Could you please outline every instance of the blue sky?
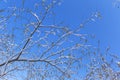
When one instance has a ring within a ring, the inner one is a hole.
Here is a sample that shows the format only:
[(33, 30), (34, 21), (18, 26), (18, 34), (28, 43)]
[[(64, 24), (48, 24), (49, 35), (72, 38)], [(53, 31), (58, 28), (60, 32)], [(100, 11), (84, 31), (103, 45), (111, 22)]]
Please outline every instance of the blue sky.
[[(58, 23), (62, 21), (63, 21), (64, 25), (70, 26), (71, 28), (75, 28), (77, 27), (83, 22), (87, 19), (94, 13), (99, 11), (101, 13), (102, 17), (101, 19), (95, 19), (95, 21), (92, 21), (86, 24), (85, 26), (86, 27), (82, 29), (81, 33), (90, 34), (95, 34), (96, 38), (95, 39), (91, 39), (89, 43), (94, 46), (97, 46), (97, 41), (100, 40), (100, 46), (101, 50), (105, 50), (107, 46), (110, 46), (111, 48), (111, 52), (120, 55), (120, 42), (119, 44), (120, 38), (120, 7), (119, 9), (117, 4), (117, 6), (114, 6), (115, 0), (83, 0), (62, 0), (62, 1), (61, 5), (55, 7), (54, 10), (56, 16), (54, 17), (57, 24)], [(11, 1), (9, 0), (9, 2), (5, 4), (2, 4), (2, 6), (0, 2), (0, 7), (4, 7), (6, 5), (10, 5), (13, 3), (8, 3)], [(31, 0), (31, 2), (26, 6), (31, 6), (33, 0)], [(20, 6), (22, 5), (17, 5)]]
[[(119, 51), (120, 43), (119, 45), (120, 37), (119, 38), (120, 30), (120, 14), (120, 8), (118, 8), (118, 2), (117, 6), (114, 6), (114, 2), (115, 4), (117, 0), (105, 0), (107, 1), (101, 0), (62, 0), (62, 2), (60, 6), (56, 6), (54, 10), (56, 16), (55, 17), (56, 22), (61, 22), (62, 20), (64, 24), (73, 28), (78, 26), (87, 19), (94, 13), (98, 11), (101, 13), (102, 17), (102, 19), (96, 19), (95, 23), (94, 21), (93, 23), (92, 21), (85, 25), (85, 28), (81, 31), (84, 32), (86, 34), (95, 34), (96, 36), (95, 40), (91, 43), (94, 43), (96, 47), (97, 40), (100, 40), (101, 44), (101, 48), (105, 49), (107, 46), (111, 46), (111, 51), (119, 54), (120, 50)], [(6, 2), (6, 4), (2, 4), (1, 2), (1, 7), (13, 5), (10, 0), (5, 0)], [(30, 3), (26, 5), (29, 6), (30, 8), (30, 6), (33, 2), (34, 1), (30, 1)], [(20, 1), (18, 0), (17, 2), (14, 0), (12, 0), (16, 3)], [(17, 6), (21, 6), (20, 4)]]
[(85, 27), (82, 31), (85, 33), (90, 34), (95, 34), (96, 36), (95, 40), (93, 42), (95, 45), (97, 42), (97, 40), (100, 40), (101, 48), (104, 49), (108, 46), (112, 47), (111, 48), (111, 51), (114, 53), (119, 54), (120, 50), (119, 47), (120, 49), (120, 42), (119, 44), (120, 38), (120, 8), (118, 8), (118, 6), (119, 2), (116, 6), (113, 4), (117, 2), (114, 0), (105, 0), (107, 1), (103, 0), (63, 0), (62, 4), (56, 8), (56, 14), (57, 18), (62, 21), (66, 24), (72, 27), (76, 27), (77, 26), (88, 18), (94, 13), (98, 11), (101, 13), (102, 17), (102, 19), (98, 19), (94, 22), (92, 22), (92, 21), (85, 25)]

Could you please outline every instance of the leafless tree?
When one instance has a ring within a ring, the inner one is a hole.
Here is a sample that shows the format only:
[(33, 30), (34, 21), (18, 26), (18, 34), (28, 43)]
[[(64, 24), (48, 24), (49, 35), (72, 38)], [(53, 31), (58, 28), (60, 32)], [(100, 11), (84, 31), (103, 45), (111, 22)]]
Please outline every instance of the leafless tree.
[[(0, 4), (11, 4), (10, 6), (8, 5), (0, 9), (0, 79), (3, 80), (67, 80), (65, 79), (74, 80), (79, 80), (83, 79), (81, 71), (86, 68), (87, 69), (91, 72), (87, 72), (89, 73), (83, 72), (87, 74), (85, 78), (87, 80), (96, 80), (96, 78), (91, 75), (92, 71), (95, 75), (106, 74), (104, 70), (108, 71), (107, 72), (107, 73), (111, 72), (111, 69), (105, 61), (102, 62), (105, 64), (97, 65), (100, 67), (94, 66), (98, 64), (93, 60), (101, 61), (100, 62), (102, 63), (101, 59), (103, 60), (102, 56), (95, 54), (98, 50), (91, 45), (87, 45), (87, 40), (88, 34), (81, 34), (80, 31), (88, 22), (93, 21), (97, 18), (100, 18), (101, 16), (99, 12), (97, 12), (93, 14), (87, 19), (77, 27), (73, 29), (67, 26), (65, 26), (61, 23), (55, 23), (53, 16), (55, 16), (54, 9), (54, 7), (60, 5), (62, 1), (58, 0), (38, 0), (32, 1), (34, 0), (22, 0), (17, 2), (16, 0), (2, 0), (4, 1), (0, 1)], [(32, 3), (31, 6), (28, 6), (29, 2), (29, 1)], [(101, 76), (103, 78), (99, 80), (104, 80), (106, 79)], [(117, 74), (109, 74), (113, 76)], [(113, 79), (113, 78), (110, 80), (119, 80), (117, 79)], [(103, 71), (102, 72), (98, 74), (99, 71)], [(93, 55), (97, 55), (94, 58)], [(103, 70), (103, 67), (107, 67), (105, 68)], [(18, 4), (19, 2), (20, 6)], [(99, 59), (97, 58), (100, 57)], [(95, 68), (90, 68), (93, 67)]]
[(100, 50), (99, 52), (99, 48), (95, 53), (94, 56), (91, 60), (90, 64), (88, 66), (88, 71), (84, 79), (85, 80), (120, 80), (120, 61), (119, 63), (120, 59), (119, 56), (117, 54), (113, 53), (112, 53), (108, 50), (110, 50), (110, 47), (106, 48), (106, 50), (103, 54)]

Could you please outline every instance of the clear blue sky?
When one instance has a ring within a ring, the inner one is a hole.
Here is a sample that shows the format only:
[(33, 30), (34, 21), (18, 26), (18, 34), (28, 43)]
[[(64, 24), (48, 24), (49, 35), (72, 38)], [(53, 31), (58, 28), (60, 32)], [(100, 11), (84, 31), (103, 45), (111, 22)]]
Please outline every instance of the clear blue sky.
[[(94, 46), (97, 46), (97, 42), (99, 39), (101, 43), (100, 43), (102, 50), (106, 50), (104, 49), (108, 46), (111, 46), (111, 52), (115, 53), (119, 55), (120, 55), (120, 23), (120, 8), (119, 8), (116, 6), (114, 6), (115, 0), (62, 0), (62, 4), (60, 6), (56, 6), (54, 10), (56, 15), (55, 19), (57, 23), (63, 21), (64, 24), (69, 26), (73, 28), (78, 26), (87, 19), (94, 13), (98, 11), (101, 13), (102, 17), (102, 19), (96, 19), (95, 23), (94, 21), (93, 23), (92, 21), (87, 24), (86, 24), (84, 29), (82, 29), (82, 33), (89, 34), (95, 34), (96, 36), (96, 37), (90, 44)], [(5, 4), (1, 4), (0, 2), (0, 7), (7, 6), (12, 4), (14, 3), (8, 3), (12, 0), (10, 0)], [(31, 6), (31, 5), (34, 0), (31, 0), (29, 4), (26, 6)], [(17, 3), (21, 0), (16, 0), (16, 4)]]
[[(100, 21), (99, 19), (94, 22), (89, 22), (82, 31), (87, 34), (94, 34), (96, 35), (96, 39), (93, 42), (96, 46), (97, 40), (100, 40), (101, 44), (101, 48), (105, 49), (107, 46), (111, 46), (111, 51), (119, 54), (120, 50), (120, 42), (119, 44), (120, 38), (120, 20), (120, 8), (117, 7), (120, 2), (118, 2), (116, 7), (113, 5), (115, 4), (117, 0), (85, 0), (62, 0), (62, 4), (60, 6), (56, 6), (54, 11), (55, 11), (56, 16), (55, 18), (56, 22), (61, 22), (62, 20), (64, 24), (71, 27), (76, 27), (78, 26), (87, 19), (94, 13), (98, 11), (101, 13), (102, 17), (102, 18)], [(1, 6), (0, 7), (3, 8), (1, 7), (13, 5), (16, 3), (20, 3), (18, 2), (22, 0), (5, 0), (6, 2), (6, 4), (4, 4), (0, 3)], [(32, 0), (25, 6), (27, 6), (31, 7), (31, 4), (38, 0)], [(18, 4), (16, 5), (20, 6), (22, 5)], [(13, 2), (15, 3), (12, 3)]]
[[(94, 22), (90, 22), (86, 25), (84, 29), (83, 28), (84, 33), (93, 34), (97, 35), (96, 36), (96, 38), (93, 42), (95, 45), (97, 42), (97, 40), (100, 40), (101, 48), (105, 49), (108, 45), (109, 46), (111, 47), (111, 51), (114, 53), (120, 54), (120, 42), (119, 44), (120, 38), (120, 8), (118, 8), (119, 2), (117, 3), (116, 2), (115, 0), (63, 0), (63, 1), (62, 5), (56, 8), (56, 13), (57, 19), (62, 20), (60, 21), (64, 21), (64, 23), (73, 27), (75, 27), (77, 26), (91, 16), (94, 12), (99, 11), (101, 13), (102, 17), (102, 19), (101, 20), (97, 20)], [(117, 4), (117, 5), (116, 6), (113, 4)]]

